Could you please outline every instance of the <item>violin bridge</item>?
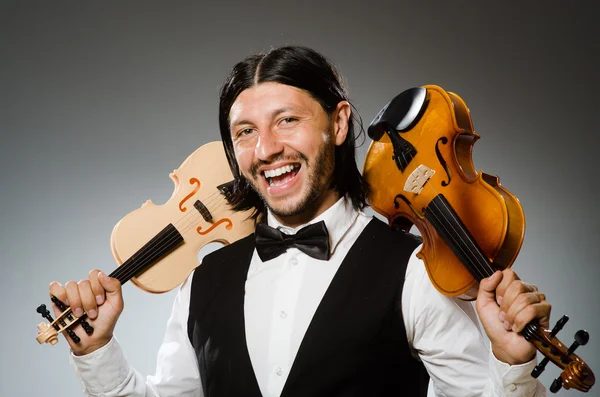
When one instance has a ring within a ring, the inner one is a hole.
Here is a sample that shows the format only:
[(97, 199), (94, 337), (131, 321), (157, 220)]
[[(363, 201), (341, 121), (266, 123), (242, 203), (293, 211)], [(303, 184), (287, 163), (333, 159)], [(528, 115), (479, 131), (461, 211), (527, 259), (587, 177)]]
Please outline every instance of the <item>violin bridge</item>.
[(421, 192), (424, 186), (431, 177), (435, 174), (435, 170), (433, 170), (426, 166), (421, 164), (410, 174), (405, 183), (404, 189), (406, 192), (418, 194)]

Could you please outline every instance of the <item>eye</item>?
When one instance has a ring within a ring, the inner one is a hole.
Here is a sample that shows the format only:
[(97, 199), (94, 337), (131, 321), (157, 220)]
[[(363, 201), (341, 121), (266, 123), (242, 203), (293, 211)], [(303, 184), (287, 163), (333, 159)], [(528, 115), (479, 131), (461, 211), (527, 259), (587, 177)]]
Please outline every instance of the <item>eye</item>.
[(298, 121), (298, 119), (294, 117), (288, 117), (281, 119), (280, 124), (287, 125), (294, 123)]
[(242, 138), (250, 135), (255, 131), (251, 128), (246, 128), (239, 130), (235, 135), (236, 138)]

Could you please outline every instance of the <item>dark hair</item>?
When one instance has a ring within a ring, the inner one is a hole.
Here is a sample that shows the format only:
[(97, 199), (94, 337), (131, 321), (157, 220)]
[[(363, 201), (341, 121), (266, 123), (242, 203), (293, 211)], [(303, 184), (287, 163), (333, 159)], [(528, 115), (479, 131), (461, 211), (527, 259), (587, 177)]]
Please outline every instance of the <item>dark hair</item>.
[[(221, 136), (227, 158), (234, 177), (234, 186), (230, 201), (234, 209), (241, 211), (254, 208), (253, 218), (259, 218), (265, 211), (265, 206), (259, 196), (241, 174), (235, 157), (229, 125), (229, 116), (231, 107), (240, 93), (246, 89), (263, 82), (276, 82), (302, 89), (318, 101), (328, 116), (332, 115), (340, 101), (348, 101), (348, 95), (341, 80), (341, 76), (336, 69), (324, 56), (309, 48), (300, 46), (284, 46), (265, 53), (259, 53), (250, 56), (235, 65), (221, 88), (219, 110), (219, 124)], [(355, 156), (355, 121), (361, 127), (360, 132), (364, 133), (360, 117), (352, 113), (345, 142), (335, 148), (335, 162), (332, 188), (349, 198), (356, 209), (365, 208), (368, 186), (357, 166)]]

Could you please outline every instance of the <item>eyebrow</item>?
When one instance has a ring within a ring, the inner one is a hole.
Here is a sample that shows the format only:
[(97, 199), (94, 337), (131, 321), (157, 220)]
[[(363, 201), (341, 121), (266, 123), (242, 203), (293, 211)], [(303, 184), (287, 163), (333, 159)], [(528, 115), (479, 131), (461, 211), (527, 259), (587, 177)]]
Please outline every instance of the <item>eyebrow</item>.
[[(280, 108), (276, 109), (269, 114), (269, 117), (272, 119), (285, 112), (289, 111), (302, 112), (301, 108), (294, 107), (290, 106)], [(237, 121), (234, 123), (230, 124), (230, 128), (232, 128), (236, 126), (247, 124), (254, 124), (249, 120), (244, 119)]]

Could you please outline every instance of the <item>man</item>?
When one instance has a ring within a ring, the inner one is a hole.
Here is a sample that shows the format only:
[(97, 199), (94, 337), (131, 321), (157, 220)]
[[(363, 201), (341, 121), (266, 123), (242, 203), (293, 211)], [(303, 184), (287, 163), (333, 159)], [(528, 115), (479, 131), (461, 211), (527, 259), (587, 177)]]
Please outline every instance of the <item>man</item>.
[[(119, 282), (94, 269), (86, 281), (50, 285), (50, 293), (69, 303), (77, 316), (86, 311), (95, 329), (93, 336), (82, 335), (81, 344), (71, 342), (72, 360), (88, 396), (361, 396), (424, 395), (423, 364), (438, 396), (546, 396), (545, 388), (529, 374), (536, 363), (536, 349), (517, 332), (534, 319), (547, 329), (551, 307), (536, 287), (521, 282), (513, 271), (497, 272), (480, 283), (475, 310), (469, 302), (443, 296), (432, 285), (421, 261), (416, 256), (421, 244), (416, 236), (392, 230), (382, 222), (361, 212), (369, 193), (355, 162), (354, 116), (338, 71), (322, 56), (307, 47), (285, 47), (251, 56), (234, 66), (221, 91), (219, 118), (221, 135), (236, 183), (232, 204), (236, 210), (255, 209), (256, 233), (209, 255), (180, 288), (159, 354), (156, 374), (145, 379), (129, 366), (112, 332), (124, 305)], [(306, 242), (296, 242), (287, 247), (276, 246), (272, 239), (290, 242), (292, 235), (305, 237), (322, 245), (307, 246)], [(486, 333), (480, 332), (479, 319)]]

